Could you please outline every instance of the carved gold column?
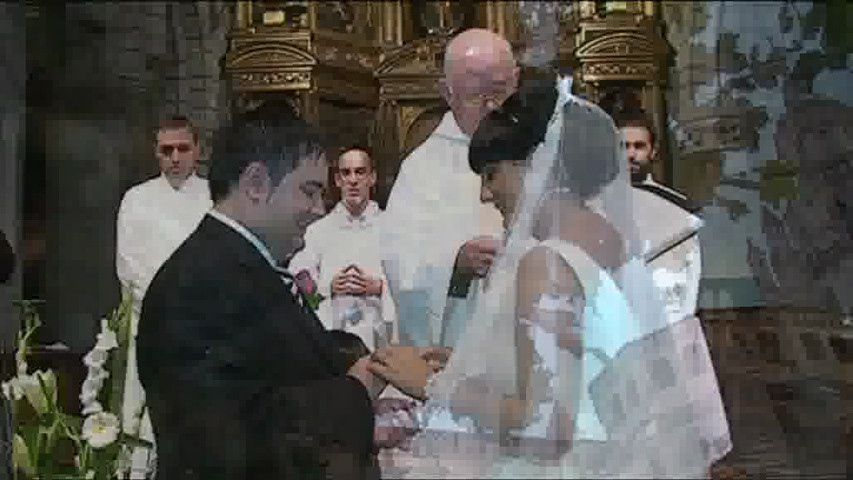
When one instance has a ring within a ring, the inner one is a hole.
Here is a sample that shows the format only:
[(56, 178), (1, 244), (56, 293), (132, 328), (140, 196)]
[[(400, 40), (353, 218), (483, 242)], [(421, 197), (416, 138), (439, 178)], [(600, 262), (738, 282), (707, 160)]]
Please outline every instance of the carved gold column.
[(252, 18), (251, 13), (252, 6), (250, 1), (239, 0), (236, 5), (235, 9), (236, 17), (236, 28), (240, 29), (244, 29), (249, 27)]
[(478, 24), (483, 28), (486, 28), (499, 34), (515, 45), (520, 39), (520, 32), (517, 2), (511, 2), (490, 0), (476, 3), (477, 9)]

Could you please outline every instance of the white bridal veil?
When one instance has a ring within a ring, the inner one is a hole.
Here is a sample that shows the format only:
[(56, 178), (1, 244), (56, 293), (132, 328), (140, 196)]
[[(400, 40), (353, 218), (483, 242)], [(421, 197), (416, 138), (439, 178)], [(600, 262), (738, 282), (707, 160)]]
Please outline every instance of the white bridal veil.
[[(571, 470), (586, 478), (645, 477), (682, 478), (707, 476), (708, 468), (732, 447), (709, 353), (698, 320), (693, 316), (676, 323), (668, 322), (643, 254), (644, 249), (633, 221), (630, 182), (620, 136), (610, 117), (595, 105), (570, 94), (570, 79), (558, 80), (559, 95), (543, 140), (529, 157), (516, 217), (507, 233), (506, 244), (490, 271), (487, 289), (477, 292), (476, 311), (445, 370), (435, 377), (428, 388), (429, 404), (450, 406), (455, 389), (468, 378), (486, 379), (495, 395), (516, 395), (516, 314), (514, 288), (506, 289), (494, 283), (500, 278), (514, 279), (520, 256), (526, 252), (535, 227), (545, 222), (560, 222), (558, 213), (544, 214), (541, 207), (545, 198), (572, 190), (564, 185), (602, 185), (585, 202), (588, 208), (602, 216), (621, 235), (627, 260), (614, 270), (598, 272), (612, 279), (621, 301), (613, 302), (604, 297), (593, 302), (596, 292), (586, 291), (585, 316), (607, 324), (584, 329), (582, 362), (597, 362), (602, 366), (585, 372), (581, 387), (587, 390), (598, 418), (606, 431), (606, 439), (584, 446), (591, 455), (566, 455), (566, 462), (575, 464)], [(573, 182), (560, 181), (568, 176), (576, 176)], [(559, 390), (545, 395), (568, 394)], [(572, 449), (582, 449), (580, 440)]]

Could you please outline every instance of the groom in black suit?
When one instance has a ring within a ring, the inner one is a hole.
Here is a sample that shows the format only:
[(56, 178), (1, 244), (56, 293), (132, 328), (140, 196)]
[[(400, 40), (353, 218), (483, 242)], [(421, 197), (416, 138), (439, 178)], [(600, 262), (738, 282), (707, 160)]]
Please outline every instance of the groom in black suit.
[(369, 358), (365, 356), (347, 371), (329, 336), (278, 264), (300, 247), (306, 225), (322, 215), (327, 168), (318, 135), (303, 121), (262, 108), (222, 131), (212, 157), (209, 181), (214, 208), (156, 274), (144, 298), (138, 333), (138, 368), (154, 428), (158, 461), (157, 480), (189, 479), (366, 478), (376, 476), (370, 465), (373, 443), (373, 399), (385, 383), (370, 372)]

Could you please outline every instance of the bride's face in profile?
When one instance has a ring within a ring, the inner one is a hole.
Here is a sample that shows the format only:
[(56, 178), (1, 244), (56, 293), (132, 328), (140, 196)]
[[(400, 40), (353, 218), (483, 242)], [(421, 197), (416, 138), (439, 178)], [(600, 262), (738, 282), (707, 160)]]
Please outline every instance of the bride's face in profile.
[(504, 227), (508, 227), (515, 213), (521, 190), (524, 171), (524, 161), (502, 161), (484, 166), (480, 175), (481, 179), (480, 201), (484, 203), (493, 203), (503, 216), (504, 220)]

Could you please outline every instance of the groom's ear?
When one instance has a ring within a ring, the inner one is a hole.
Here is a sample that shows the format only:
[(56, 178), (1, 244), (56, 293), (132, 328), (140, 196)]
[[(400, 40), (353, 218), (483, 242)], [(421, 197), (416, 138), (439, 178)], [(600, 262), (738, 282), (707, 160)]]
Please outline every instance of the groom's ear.
[(271, 192), (271, 181), (266, 166), (259, 162), (251, 162), (244, 170), (240, 177), (238, 185), (239, 191), (253, 203), (259, 203), (266, 200), (269, 196)]

